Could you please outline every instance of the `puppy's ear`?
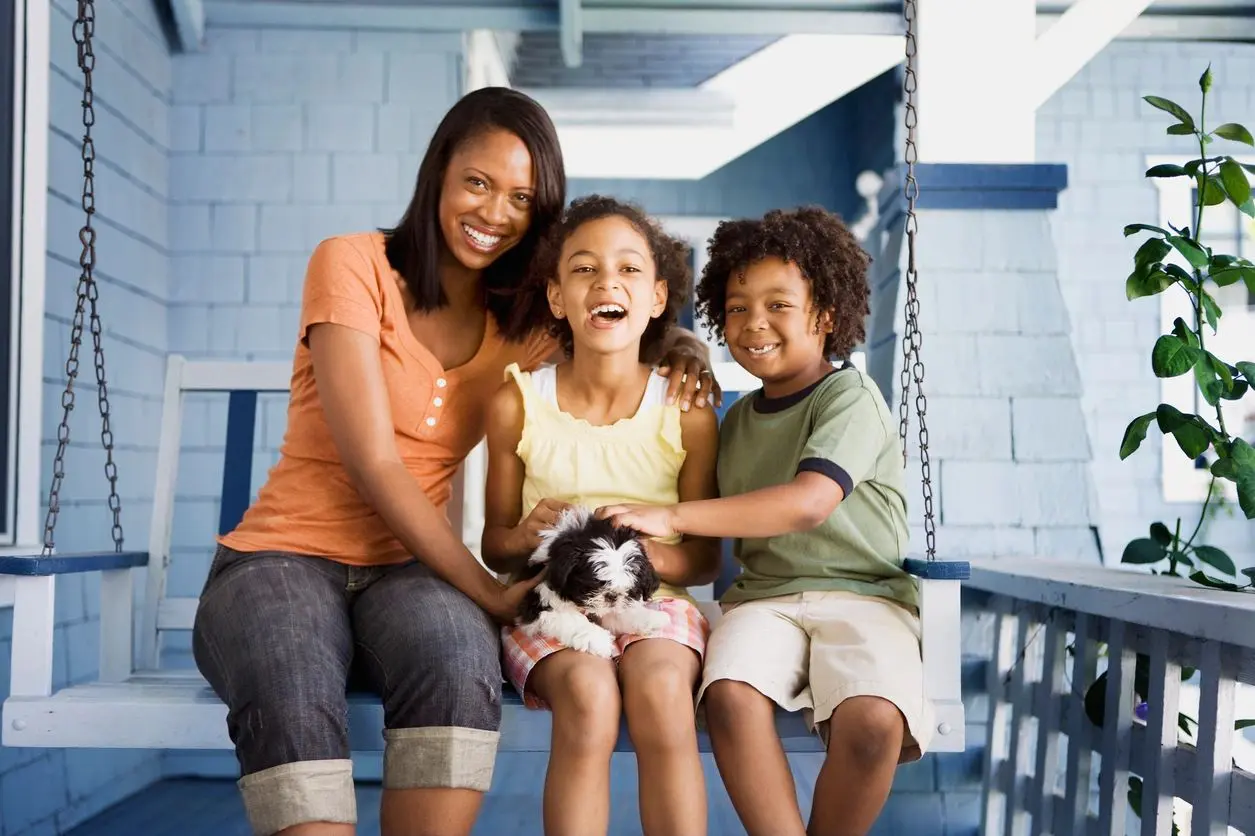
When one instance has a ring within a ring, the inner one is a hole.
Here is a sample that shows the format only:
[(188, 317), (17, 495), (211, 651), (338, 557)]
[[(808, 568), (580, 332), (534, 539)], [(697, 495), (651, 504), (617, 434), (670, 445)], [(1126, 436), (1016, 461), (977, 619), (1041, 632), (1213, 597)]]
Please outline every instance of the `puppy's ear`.
[(561, 536), (552, 543), (549, 550), (548, 573), (544, 582), (552, 589), (560, 593), (569, 585), (571, 573), (574, 567), (574, 561), (570, 559), (569, 551), (572, 547), (569, 536)]
[(638, 541), (639, 557), (635, 560), (636, 580), (632, 590), (632, 595), (642, 600), (649, 600), (658, 591), (660, 584), (660, 577), (645, 553), (643, 544)]

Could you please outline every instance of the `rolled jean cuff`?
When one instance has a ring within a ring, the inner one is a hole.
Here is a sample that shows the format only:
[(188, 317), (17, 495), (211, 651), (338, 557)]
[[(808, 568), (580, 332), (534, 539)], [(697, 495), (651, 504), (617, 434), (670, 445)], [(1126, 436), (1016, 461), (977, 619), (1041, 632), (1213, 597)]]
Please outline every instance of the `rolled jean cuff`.
[(467, 789), (486, 793), (491, 785), (499, 737), (499, 732), (460, 727), (384, 729), (385, 741), (383, 783), (385, 789), (442, 788)]
[(352, 775), (352, 762), (347, 758), (295, 762), (278, 766), (244, 776), (238, 782), (249, 821), (255, 836), (270, 836), (294, 825), (316, 822), (355, 824), (357, 819), (355, 792)]

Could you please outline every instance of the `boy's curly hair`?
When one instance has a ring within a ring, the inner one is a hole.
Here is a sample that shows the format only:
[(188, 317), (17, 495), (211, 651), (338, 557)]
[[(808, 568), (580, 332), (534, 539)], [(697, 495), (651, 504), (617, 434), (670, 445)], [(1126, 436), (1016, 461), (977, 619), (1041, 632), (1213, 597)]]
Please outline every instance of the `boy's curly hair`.
[[(545, 297), (548, 282), (558, 280), (558, 268), (563, 244), (583, 224), (611, 217), (619, 217), (631, 224), (646, 241), (655, 266), (656, 279), (666, 282), (668, 292), (666, 305), (662, 313), (650, 321), (641, 339), (641, 360), (647, 362), (657, 361), (667, 330), (676, 322), (678, 314), (686, 302), (692, 282), (689, 246), (668, 234), (637, 205), (606, 196), (594, 194), (573, 200), (563, 216), (540, 242), (530, 266), (519, 309), (537, 310)], [(549, 332), (557, 338), (567, 356), (573, 352), (573, 334), (568, 320), (555, 318), (550, 311), (547, 325)]]
[(752, 263), (771, 256), (795, 263), (804, 277), (810, 282), (813, 302), (819, 312), (830, 313), (834, 329), (824, 340), (825, 357), (846, 358), (865, 337), (865, 317), (869, 314), (867, 268), (871, 260), (857, 239), (837, 215), (816, 206), (805, 206), (790, 210), (771, 210), (760, 220), (737, 220), (721, 222), (708, 246), (709, 258), (696, 289), (697, 308), (701, 317), (710, 324), (722, 343), (724, 339), (728, 282)]

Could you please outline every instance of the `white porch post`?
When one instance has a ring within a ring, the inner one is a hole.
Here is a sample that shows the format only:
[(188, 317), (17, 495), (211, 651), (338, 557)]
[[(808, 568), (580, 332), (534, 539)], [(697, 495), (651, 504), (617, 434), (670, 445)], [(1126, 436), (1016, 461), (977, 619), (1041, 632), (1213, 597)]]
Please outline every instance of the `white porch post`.
[(920, 161), (942, 163), (974, 162), (983, 163), (1028, 162), (1035, 158), (1035, 107), (1025, 86), (1033, 52), (1036, 30), (1036, 0), (916, 0), (917, 20), (919, 130), (918, 135)]

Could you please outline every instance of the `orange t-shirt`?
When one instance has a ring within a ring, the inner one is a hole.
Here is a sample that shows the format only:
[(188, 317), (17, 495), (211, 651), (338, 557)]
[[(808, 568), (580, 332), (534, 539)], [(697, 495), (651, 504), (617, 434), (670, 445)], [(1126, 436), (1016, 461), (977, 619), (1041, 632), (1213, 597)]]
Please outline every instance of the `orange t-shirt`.
[(381, 233), (364, 233), (326, 239), (313, 252), (306, 275), (285, 432), (279, 457), (257, 499), (234, 530), (218, 539), (225, 546), (243, 552), (270, 550), (320, 556), (355, 565), (396, 563), (411, 557), (374, 510), (361, 498), (342, 465), (320, 403), (306, 337), (312, 324), (335, 323), (370, 335), (379, 342), (381, 366), (390, 401), (396, 444), (400, 457), (435, 506), (446, 508), (455, 472), (470, 450), (484, 437), (486, 405), (502, 382), (506, 365), (515, 362), (532, 369), (551, 355), (556, 343), (542, 332), (520, 344), (504, 340), (490, 314), (482, 343), (472, 360), (448, 370), (416, 339), (409, 326), (398, 274), (389, 266)]

